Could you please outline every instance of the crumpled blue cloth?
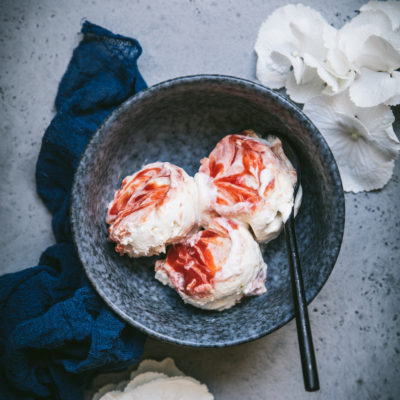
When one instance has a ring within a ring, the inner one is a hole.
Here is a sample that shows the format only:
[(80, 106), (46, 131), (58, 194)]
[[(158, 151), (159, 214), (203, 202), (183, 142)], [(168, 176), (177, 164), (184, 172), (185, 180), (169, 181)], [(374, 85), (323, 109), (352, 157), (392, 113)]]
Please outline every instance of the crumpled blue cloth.
[(53, 215), (52, 223), (57, 243), (49, 248), (42, 254), (38, 266), (0, 277), (0, 399), (49, 399), (76, 400), (83, 399), (83, 389), (90, 378), (96, 373), (120, 369), (138, 361), (142, 353), (145, 336), (120, 320), (105, 304), (89, 284), (72, 243), (69, 216), (70, 192), (74, 173), (81, 155), (91, 137), (103, 121), (121, 102), (147, 86), (138, 70), (137, 60), (142, 51), (138, 41), (115, 34), (86, 20), (82, 27), (83, 38), (73, 55), (66, 72), (60, 84), (56, 100), (57, 113), (45, 133), (36, 169), (37, 191)]

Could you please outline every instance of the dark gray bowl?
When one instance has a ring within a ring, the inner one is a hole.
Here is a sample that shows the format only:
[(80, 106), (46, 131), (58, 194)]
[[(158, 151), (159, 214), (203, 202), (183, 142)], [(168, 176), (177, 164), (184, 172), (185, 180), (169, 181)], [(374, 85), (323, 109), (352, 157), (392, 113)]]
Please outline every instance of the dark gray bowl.
[(107, 242), (107, 228), (105, 223), (106, 207), (125, 176), (139, 170), (144, 163), (167, 161), (177, 164), (193, 175), (199, 169), (199, 160), (208, 154), (223, 136), (250, 128), (263, 135), (272, 133), (289, 139), (297, 150), (302, 164), (303, 203), (296, 221), (297, 235), (303, 269), (307, 300), (311, 301), (323, 286), (332, 270), (339, 252), (344, 228), (344, 198), (339, 172), (330, 150), (318, 130), (296, 106), (275, 92), (253, 82), (226, 76), (204, 75), (178, 78), (154, 86), (129, 99), (116, 110), (99, 129), (87, 147), (77, 170), (72, 195), (72, 223), (75, 242), (83, 265), (90, 280), (100, 295), (113, 310), (133, 326), (159, 339), (183, 345), (220, 347), (246, 342), (270, 333), (288, 322), (294, 315), (285, 241), (282, 235), (265, 247), (263, 254), (268, 266), (267, 293), (259, 297), (248, 298), (231, 309), (221, 312), (203, 311), (185, 304), (174, 291), (155, 280), (153, 267), (155, 258), (130, 259), (126, 256), (120, 257), (114, 250), (113, 244)]

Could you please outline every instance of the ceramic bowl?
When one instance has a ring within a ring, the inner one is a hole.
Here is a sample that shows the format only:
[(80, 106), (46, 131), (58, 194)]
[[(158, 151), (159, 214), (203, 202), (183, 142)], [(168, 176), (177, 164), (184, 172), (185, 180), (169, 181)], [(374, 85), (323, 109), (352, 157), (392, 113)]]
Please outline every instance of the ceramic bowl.
[(262, 136), (273, 134), (288, 139), (297, 151), (302, 167), (303, 202), (296, 220), (296, 230), (303, 271), (307, 301), (311, 302), (329, 277), (338, 256), (344, 229), (344, 197), (338, 169), (329, 147), (317, 129), (298, 107), (279, 94), (254, 82), (232, 77), (216, 75), (198, 75), (178, 78), (158, 84), (128, 99), (104, 122), (87, 147), (76, 172), (73, 189), (71, 214), (74, 239), (81, 261), (92, 284), (103, 299), (116, 313), (130, 324), (156, 338), (181, 345), (215, 347), (234, 345), (256, 339), (277, 329), (293, 318), (294, 313), (286, 249), (283, 235), (264, 247), (263, 256), (268, 265), (267, 293), (258, 297), (247, 298), (233, 308), (220, 312), (204, 311), (185, 304), (172, 288), (164, 286), (154, 278), (155, 257), (134, 259), (116, 254), (114, 244), (107, 242), (107, 227), (105, 220), (107, 206), (125, 176), (139, 170), (143, 164), (159, 161), (168, 161), (182, 167), (192, 176), (198, 171), (200, 159), (208, 155), (223, 136), (251, 128)]

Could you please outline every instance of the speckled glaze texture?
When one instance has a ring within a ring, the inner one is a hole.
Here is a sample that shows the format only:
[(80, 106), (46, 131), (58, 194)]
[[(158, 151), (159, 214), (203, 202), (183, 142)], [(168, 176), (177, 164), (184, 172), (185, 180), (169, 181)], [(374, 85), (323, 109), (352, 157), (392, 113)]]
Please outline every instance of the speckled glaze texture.
[(231, 77), (215, 75), (200, 75), (174, 79), (154, 86), (128, 100), (103, 124), (86, 149), (75, 176), (71, 214), (74, 237), (80, 258), (90, 280), (98, 292), (114, 311), (134, 326), (159, 339), (183, 345), (219, 347), (237, 344), (258, 338), (275, 330), (293, 318), (294, 314), (286, 249), (283, 235), (263, 248), (263, 256), (268, 265), (267, 294), (246, 299), (231, 309), (221, 312), (203, 311), (184, 304), (174, 291), (155, 280), (153, 267), (156, 257), (131, 259), (126, 256), (121, 257), (114, 250), (114, 245), (108, 242), (105, 218), (107, 206), (125, 176), (139, 170), (143, 164), (158, 161), (169, 161), (183, 168), (192, 175), (198, 170), (200, 159), (206, 156), (223, 136), (250, 128), (262, 135), (274, 134), (290, 140), (299, 155), (302, 167), (303, 202), (296, 220), (296, 230), (302, 265), (307, 301), (311, 301), (325, 283), (334, 266), (342, 240), (345, 216), (343, 191), (336, 163), (326, 143), (316, 128), (298, 108), (279, 94), (253, 82)]

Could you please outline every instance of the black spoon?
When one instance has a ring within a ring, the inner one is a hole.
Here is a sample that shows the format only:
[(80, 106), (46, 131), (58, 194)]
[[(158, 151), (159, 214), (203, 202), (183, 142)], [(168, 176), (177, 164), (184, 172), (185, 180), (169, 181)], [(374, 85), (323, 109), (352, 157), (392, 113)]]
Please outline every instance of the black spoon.
[[(315, 391), (319, 390), (319, 381), (310, 323), (309, 320), (302, 274), (300, 261), (295, 232), (294, 215), (294, 205), (291, 213), (284, 227), (286, 239), (294, 303), (297, 331), (303, 374), (304, 383), (306, 391)], [(287, 141), (282, 140), (284, 152), (291, 162), (297, 173), (297, 180), (294, 189), (293, 197), (295, 200), (301, 181), (301, 167), (297, 155)]]

